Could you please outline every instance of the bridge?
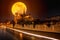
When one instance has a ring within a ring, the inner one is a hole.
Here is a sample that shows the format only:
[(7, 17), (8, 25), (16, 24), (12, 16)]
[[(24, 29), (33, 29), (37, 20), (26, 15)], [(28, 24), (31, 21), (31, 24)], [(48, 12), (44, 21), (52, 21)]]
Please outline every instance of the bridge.
[[(59, 32), (60, 30), (58, 29), (55, 30), (55, 27), (56, 25), (54, 26), (52, 25), (50, 28), (45, 25), (36, 25), (36, 27), (35, 28), (33, 28), (33, 25), (24, 25), (24, 27), (22, 27), (22, 25), (19, 25), (17, 24), (15, 25), (15, 27), (13, 28), (12, 24), (9, 24), (9, 25), (0, 25), (0, 29), (4, 30), (4, 31), (6, 31), (15, 37), (15, 38), (14, 38), (15, 40), (60, 40), (60, 33)], [(53, 26), (53, 27), (52, 26)]]

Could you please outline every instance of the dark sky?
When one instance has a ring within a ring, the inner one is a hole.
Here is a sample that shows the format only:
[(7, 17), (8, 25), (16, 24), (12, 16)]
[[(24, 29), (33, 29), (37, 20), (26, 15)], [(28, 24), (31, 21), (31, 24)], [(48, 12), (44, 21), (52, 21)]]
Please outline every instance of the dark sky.
[(47, 16), (50, 16), (48, 17), (53, 16), (60, 15), (60, 0), (49, 0), (47, 1), (48, 7), (48, 12)]
[(58, 0), (0, 0), (0, 20), (4, 19), (2, 20), (10, 19), (8, 20), (12, 19), (13, 16), (11, 12), (11, 7), (13, 4), (14, 3), (18, 1), (23, 2), (27, 5), (28, 10), (27, 13), (32, 15), (33, 17), (38, 18), (42, 18), (49, 17), (57, 15), (60, 15), (60, 1)]

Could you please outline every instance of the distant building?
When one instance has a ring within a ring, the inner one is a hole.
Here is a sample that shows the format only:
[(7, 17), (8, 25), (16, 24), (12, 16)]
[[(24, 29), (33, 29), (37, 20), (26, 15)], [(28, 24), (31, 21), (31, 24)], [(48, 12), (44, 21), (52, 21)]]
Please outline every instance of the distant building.
[(49, 17), (44, 20), (60, 20), (60, 16), (51, 16), (53, 17)]
[(60, 23), (60, 16), (51, 16), (53, 17), (49, 17), (45, 19), (45, 21), (50, 22), (52, 24)]

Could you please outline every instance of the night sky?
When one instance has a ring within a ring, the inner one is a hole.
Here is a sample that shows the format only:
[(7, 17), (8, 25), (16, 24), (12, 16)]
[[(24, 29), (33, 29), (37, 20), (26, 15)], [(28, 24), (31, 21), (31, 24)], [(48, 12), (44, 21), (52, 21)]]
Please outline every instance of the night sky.
[(19, 2), (24, 2), (26, 5), (28, 9), (27, 14), (31, 14), (33, 17), (38, 18), (42, 18), (49, 17), (53, 16), (60, 15), (60, 1), (58, 0), (0, 0), (0, 21), (4, 20), (2, 21), (9, 19), (7, 20), (12, 20), (13, 18), (13, 16), (11, 12), (11, 6), (16, 2), (21, 1)]
[(47, 16), (51, 17), (52, 16), (60, 15), (60, 0), (49, 0), (47, 1), (48, 7), (48, 12)]

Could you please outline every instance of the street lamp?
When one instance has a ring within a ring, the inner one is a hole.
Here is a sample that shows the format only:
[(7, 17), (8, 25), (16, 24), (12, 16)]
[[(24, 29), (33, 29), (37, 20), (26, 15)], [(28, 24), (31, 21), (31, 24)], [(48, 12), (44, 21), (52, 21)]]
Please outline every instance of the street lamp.
[(22, 2), (17, 2), (13, 4), (11, 9), (13, 16), (14, 14), (14, 19), (17, 24), (17, 20), (24, 17), (25, 13), (27, 12), (27, 8), (25, 4)]
[(17, 2), (13, 4), (11, 10), (11, 11), (14, 16), (14, 20), (16, 25), (18, 23), (16, 22), (20, 19), (22, 19), (23, 20), (25, 15), (27, 11), (27, 7), (26, 7), (25, 3), (21, 2)]

